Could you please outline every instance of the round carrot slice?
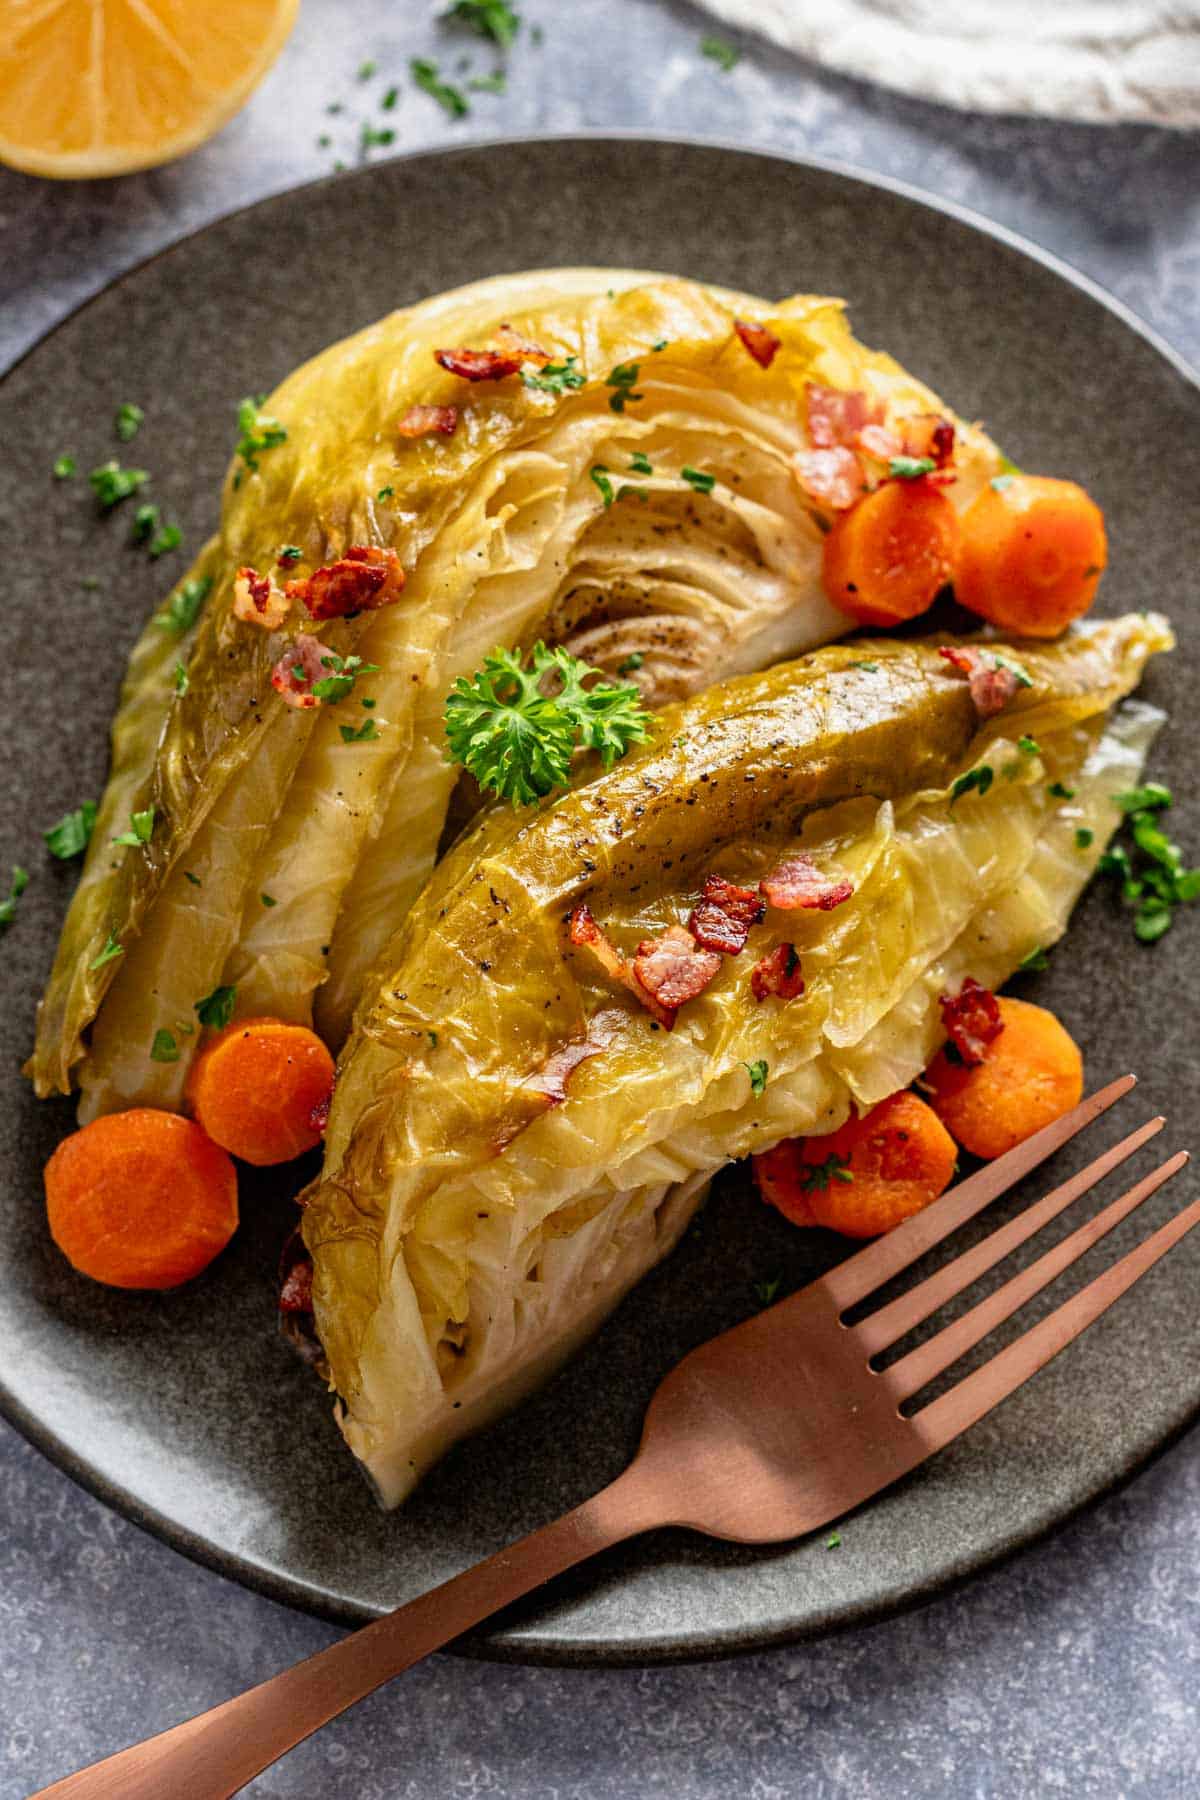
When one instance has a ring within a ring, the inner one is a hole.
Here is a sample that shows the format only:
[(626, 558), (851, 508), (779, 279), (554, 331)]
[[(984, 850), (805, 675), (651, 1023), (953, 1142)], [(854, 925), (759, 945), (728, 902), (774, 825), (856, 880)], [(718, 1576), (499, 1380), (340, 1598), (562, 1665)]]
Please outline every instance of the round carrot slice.
[(862, 623), (886, 627), (921, 614), (955, 575), (961, 527), (954, 508), (932, 483), (919, 479), (886, 481), (849, 510), (839, 515), (823, 542), (823, 584), (830, 601)]
[(831, 1134), (786, 1142), (754, 1159), (754, 1173), (762, 1196), (794, 1223), (822, 1226), (855, 1238), (870, 1238), (885, 1232), (937, 1199), (953, 1178), (957, 1152), (952, 1138), (928, 1105), (910, 1092), (896, 1093)]
[(196, 1117), (212, 1140), (247, 1163), (264, 1166), (288, 1162), (316, 1145), (322, 1137), (319, 1109), (330, 1099), (335, 1066), (326, 1045), (310, 1029), (273, 1018), (250, 1018), (228, 1026), (203, 1047), (193, 1063), (186, 1094)]
[(933, 1061), (925, 1077), (934, 1110), (956, 1140), (973, 1155), (989, 1160), (1001, 1155), (1078, 1104), (1083, 1092), (1083, 1063), (1080, 1049), (1053, 1012), (1027, 1002), (1002, 996), (998, 999), (1002, 1030), (987, 1043), (983, 1060), (972, 1066), (951, 1059), (944, 1048)]
[(1053, 637), (1090, 608), (1108, 555), (1103, 512), (1080, 485), (1070, 481), (1046, 477), (1013, 475), (999, 477), (974, 500), (962, 520), (963, 541), (954, 590), (962, 605), (1007, 630), (1032, 637)]
[(229, 1241), (238, 1224), (237, 1179), (232, 1161), (193, 1121), (161, 1110), (142, 1108), (98, 1118), (64, 1140), (47, 1163), (44, 1176), (49, 1226), (55, 1242), (78, 1271), (110, 1287), (166, 1290), (200, 1274)]

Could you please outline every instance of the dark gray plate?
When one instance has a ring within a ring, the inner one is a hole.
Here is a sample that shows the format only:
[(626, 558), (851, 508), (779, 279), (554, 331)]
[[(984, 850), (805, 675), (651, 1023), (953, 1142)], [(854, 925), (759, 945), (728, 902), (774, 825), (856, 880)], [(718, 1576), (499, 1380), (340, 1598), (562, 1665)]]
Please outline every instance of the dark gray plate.
[[(499, 1427), (451, 1456), (400, 1514), (380, 1515), (335, 1432), (326, 1396), (274, 1335), (273, 1272), (290, 1205), (276, 1182), (245, 1189), (245, 1225), (233, 1249), (195, 1286), (170, 1296), (119, 1295), (76, 1278), (46, 1238), (39, 1171), (70, 1118), (66, 1104), (36, 1106), (17, 1071), (74, 873), (43, 856), (38, 829), (102, 784), (106, 730), (124, 653), (166, 576), (127, 546), (129, 512), (97, 522), (82, 485), (50, 480), (54, 455), (71, 449), (83, 471), (114, 453), (113, 406), (136, 398), (148, 416), (132, 450), (193, 547), (212, 528), (239, 395), (269, 388), (299, 361), (398, 304), (492, 272), (564, 262), (655, 266), (775, 295), (803, 288), (846, 294), (860, 335), (887, 347), (967, 413), (980, 414), (1023, 466), (1078, 476), (1106, 506), (1114, 549), (1102, 609), (1163, 605), (1176, 615), (1185, 644), (1146, 686), (1174, 714), (1155, 764), (1181, 791), (1175, 829), (1196, 850), (1200, 823), (1187, 747), (1196, 712), (1196, 571), (1200, 564), (1200, 395), (1188, 374), (1127, 315), (1060, 266), (978, 221), (851, 173), (711, 146), (597, 138), (493, 145), (399, 160), (273, 198), (191, 237), (116, 283), (39, 344), (3, 383), (5, 597), (0, 619), (9, 777), (0, 793), (0, 850), (35, 873), (16, 927), (4, 940), (8, 1001), (0, 1022), (4, 1087), (0, 1111), (0, 1402), (11, 1419), (74, 1477), (181, 1549), (279, 1598), (352, 1622), (399, 1603), (564, 1509), (616, 1475), (635, 1446), (643, 1408), (659, 1377), (689, 1348), (755, 1309), (754, 1282), (782, 1276), (784, 1293), (829, 1265), (845, 1245), (790, 1228), (731, 1176), (673, 1261), (648, 1279), (561, 1378)], [(489, 1655), (582, 1663), (692, 1656), (762, 1645), (872, 1617), (923, 1597), (1026, 1542), (1135, 1470), (1200, 1410), (1200, 1234), (1196, 1234), (1067, 1354), (949, 1452), (846, 1522), (836, 1554), (818, 1538), (763, 1553), (661, 1532), (576, 1575), (470, 1648)], [(1192, 1127), (1200, 1113), (1200, 1064), (1192, 1048), (1196, 925), (1186, 921), (1153, 951), (1140, 950), (1106, 892), (1090, 893), (1049, 973), (1026, 986), (1062, 1013), (1084, 1043), (1094, 1084), (1134, 1066), (1145, 1085), (1120, 1111), (1125, 1127), (1161, 1107)], [(1098, 1268), (1133, 1241), (1133, 1221), (1093, 1257)]]

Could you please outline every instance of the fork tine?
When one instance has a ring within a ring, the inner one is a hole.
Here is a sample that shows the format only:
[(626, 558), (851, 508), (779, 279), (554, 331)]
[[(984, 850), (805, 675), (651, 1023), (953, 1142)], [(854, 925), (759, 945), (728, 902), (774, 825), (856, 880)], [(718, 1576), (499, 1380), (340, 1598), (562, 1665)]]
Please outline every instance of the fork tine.
[(883, 1376), (900, 1401), (908, 1398), (945, 1369), (1058, 1276), (1186, 1165), (1188, 1153), (1178, 1153), (992, 1294), (887, 1369)]
[(827, 1293), (842, 1310), (862, 1299), (889, 1278), (899, 1273), (1038, 1165), (1133, 1088), (1137, 1078), (1131, 1073), (1115, 1080), (1064, 1115), (948, 1191), (941, 1198), (819, 1279)]
[(1164, 1126), (1166, 1120), (1160, 1116), (1148, 1122), (1055, 1190), (979, 1243), (855, 1327), (855, 1336), (868, 1357), (883, 1351), (977, 1279), (1137, 1151)]
[(942, 1447), (981, 1418), (1051, 1360), (1084, 1331), (1194, 1227), (1200, 1223), (1199, 1197), (1137, 1247), (992, 1359), (914, 1415), (910, 1421), (930, 1452)]

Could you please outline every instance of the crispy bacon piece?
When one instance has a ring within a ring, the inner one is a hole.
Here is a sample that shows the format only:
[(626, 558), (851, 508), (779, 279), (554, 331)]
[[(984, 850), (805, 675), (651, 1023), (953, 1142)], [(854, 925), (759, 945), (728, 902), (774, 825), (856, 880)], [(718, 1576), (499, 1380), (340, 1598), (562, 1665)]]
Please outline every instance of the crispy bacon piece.
[(343, 617), (365, 610), (376, 610), (396, 602), (405, 584), (405, 576), (396, 550), (354, 544), (348, 548), (343, 558), (315, 570), (309, 577), (288, 582), (286, 591), (290, 598), (301, 598), (314, 621)]
[(553, 360), (552, 354), (539, 345), (523, 338), (508, 322), (503, 322), (494, 334), (493, 341), (502, 354), (519, 358), (520, 363), (532, 363), (539, 367), (543, 367)]
[(843, 511), (853, 506), (866, 491), (866, 480), (862, 466), (854, 451), (844, 446), (826, 447), (797, 452), (792, 463), (794, 473), (801, 488), (810, 498), (837, 511)]
[(772, 994), (785, 1001), (801, 996), (806, 989), (798, 954), (791, 943), (781, 943), (761, 959), (752, 969), (750, 978), (753, 995), (759, 1003)]
[(459, 418), (459, 409), (453, 406), (428, 405), (418, 404), (409, 408), (395, 428), (401, 437), (417, 439), (428, 435), (453, 435), (456, 430)]
[(762, 323), (734, 319), (734, 329), (739, 339), (754, 361), (762, 368), (769, 368), (781, 344), (781, 340)]
[(639, 944), (631, 966), (633, 981), (671, 1015), (671, 1024), (678, 1008), (701, 993), (717, 974), (721, 966), (721, 956), (699, 946), (688, 930), (678, 925), (671, 925), (657, 940), (644, 940)]
[(270, 574), (260, 575), (254, 567), (243, 566), (238, 569), (235, 577), (233, 599), (233, 612), (238, 619), (271, 630), (277, 629), (287, 617), (291, 609), (291, 600), (285, 592), (277, 586)]
[(966, 977), (957, 995), (944, 993), (938, 998), (944, 1026), (950, 1040), (963, 1063), (973, 1067), (983, 1062), (987, 1054), (987, 1045), (997, 1037), (1004, 1028), (996, 996), (971, 977)]
[(808, 853), (798, 853), (777, 865), (760, 883), (760, 889), (770, 906), (780, 910), (815, 909), (829, 911), (848, 900), (854, 892), (853, 884), (847, 880), (835, 881), (823, 874)]
[(859, 442), (865, 426), (883, 424), (884, 410), (880, 402), (871, 403), (862, 390), (840, 390), (808, 382), (806, 386), (806, 403), (809, 437), (813, 446), (820, 448), (849, 447)]
[(497, 381), (516, 374), (526, 357), (487, 349), (483, 350), (460, 348), (456, 349), (437, 349), (433, 353), (438, 364), (449, 372), (470, 382)]
[(523, 1089), (544, 1096), (547, 1108), (560, 1104), (566, 1099), (568, 1083), (573, 1072), (581, 1063), (605, 1051), (616, 1036), (625, 1016), (617, 1009), (604, 1009), (594, 1015), (589, 1024), (587, 1034), (583, 1039), (563, 1044), (549, 1056), (539, 1069), (522, 1084)]
[(948, 468), (953, 462), (956, 433), (954, 422), (941, 415), (929, 413), (909, 416), (902, 421), (903, 437), (903, 453), (918, 458), (931, 458), (939, 471)]
[(300, 634), (289, 645), (272, 671), (271, 683), (289, 706), (298, 709), (314, 709), (322, 703), (311, 691), (314, 683), (329, 673), (323, 666), (322, 658), (326, 653), (324, 645), (310, 634)]
[(745, 946), (750, 928), (763, 918), (765, 907), (757, 891), (732, 884), (718, 875), (710, 875), (706, 880), (699, 899), (687, 922), (687, 928), (701, 949), (737, 956)]
[(598, 925), (586, 904), (578, 905), (569, 917), (570, 942), (588, 948), (611, 977), (628, 988), (664, 1029), (672, 1029), (679, 1006), (702, 991), (718, 972), (722, 960), (718, 954), (700, 949), (688, 930), (674, 924), (657, 940), (642, 940), (631, 962), (624, 956)]
[(315, 1367), (324, 1363), (323, 1348), (316, 1334), (313, 1312), (313, 1265), (298, 1227), (289, 1234), (281, 1253), (278, 1277), (278, 1321), (280, 1331), (306, 1363)]
[(279, 1293), (279, 1310), (285, 1313), (311, 1313), (313, 1309), (312, 1287), (313, 1281), (313, 1266), (311, 1260), (306, 1257), (295, 1261), (284, 1280)]
[(1004, 710), (1023, 684), (1015, 670), (997, 661), (992, 654), (973, 646), (941, 646), (938, 653), (968, 679), (970, 695), (980, 719), (992, 717)]
[(873, 422), (866, 424), (856, 436), (857, 447), (879, 460), (888, 461), (904, 452), (904, 443), (891, 429), (882, 424)]

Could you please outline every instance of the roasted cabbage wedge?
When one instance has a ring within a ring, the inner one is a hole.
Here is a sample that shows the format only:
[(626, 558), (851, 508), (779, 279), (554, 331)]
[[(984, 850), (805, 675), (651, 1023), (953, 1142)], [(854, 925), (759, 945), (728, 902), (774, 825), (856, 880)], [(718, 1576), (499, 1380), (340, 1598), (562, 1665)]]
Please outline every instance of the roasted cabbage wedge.
[[(835, 300), (802, 296), (775, 304), (703, 285), (625, 271), (575, 268), (486, 280), (395, 314), (315, 358), (262, 403), (287, 437), (234, 459), (226, 482), (220, 535), (202, 559), (213, 588), (186, 654), (186, 692), (171, 680), (181, 644), (153, 626), (135, 654), (115, 731), (113, 778), (41, 1012), (31, 1073), (40, 1094), (82, 1085), (81, 1118), (133, 1104), (179, 1106), (196, 1042), (194, 1004), (220, 985), (236, 987), (238, 1012), (311, 1019), (336, 1046), (345, 1036), (360, 989), (433, 866), (458, 776), (445, 757), (440, 719), (447, 691), (497, 644), (563, 643), (605, 670), (632, 674), (653, 706), (832, 639), (847, 625), (820, 587), (820, 518), (792, 475), (792, 456), (807, 446), (805, 383), (864, 391), (890, 421), (946, 407), (890, 359), (856, 343)], [(408, 583), (395, 606), (317, 627), (295, 615), (268, 632), (232, 612), (237, 568), (271, 569), (285, 546), (301, 553), (286, 572), (301, 577), (358, 543), (398, 552)], [(330, 651), (379, 665), (344, 701), (291, 711), (271, 688), (271, 671), (298, 630), (316, 631)], [(505, 326), (553, 359), (535, 378), (470, 383), (436, 365), (433, 350), (494, 342)], [(959, 421), (953, 503), (965, 508), (1002, 460), (982, 431)], [(399, 437), (396, 426), (413, 405), (454, 405), (460, 412), (453, 436)], [(780, 346), (764, 369), (733, 329), (736, 317), (766, 323)], [(111, 842), (133, 811), (155, 809), (150, 843), (118, 851)], [(364, 696), (375, 700), (371, 739), (344, 742)], [(159, 1029), (177, 1037), (179, 1060), (156, 1064), (148, 1053)]]
[[(980, 721), (965, 681), (929, 642), (861, 640), (730, 681), (662, 712), (647, 743), (532, 813), (493, 808), (448, 852), (409, 914), (388, 973), (365, 995), (339, 1070), (322, 1176), (307, 1193), (302, 1232), (314, 1262), (314, 1318), (345, 1435), (387, 1504), (398, 1502), (442, 1451), (542, 1378), (677, 1239), (709, 1178), (721, 1165), (794, 1134), (822, 1133), (917, 1077), (940, 1042), (938, 995), (968, 975), (995, 987), (1033, 950), (1057, 940), (1120, 815), (1111, 796), (1134, 783), (1160, 715), (1134, 701), (1119, 709), (1150, 655), (1173, 641), (1162, 618), (1135, 616), (1076, 628), (1055, 644), (994, 645), (1026, 682), (1000, 715)], [(708, 873), (753, 886), (780, 859), (801, 850), (854, 894), (834, 910), (771, 912), (667, 1031), (568, 934), (567, 917), (582, 902), (622, 951), (686, 918)], [(807, 986), (800, 999), (752, 998), (750, 967), (780, 941), (795, 943)], [(757, 1097), (747, 1066), (762, 1061), (769, 1078)]]

